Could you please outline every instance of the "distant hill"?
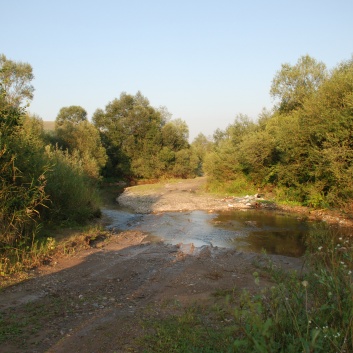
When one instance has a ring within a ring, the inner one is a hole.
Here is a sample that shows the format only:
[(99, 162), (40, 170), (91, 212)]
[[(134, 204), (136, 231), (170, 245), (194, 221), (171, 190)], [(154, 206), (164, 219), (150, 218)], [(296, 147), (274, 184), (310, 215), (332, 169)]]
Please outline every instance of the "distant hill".
[(44, 130), (51, 131), (55, 130), (55, 121), (43, 121), (43, 124)]

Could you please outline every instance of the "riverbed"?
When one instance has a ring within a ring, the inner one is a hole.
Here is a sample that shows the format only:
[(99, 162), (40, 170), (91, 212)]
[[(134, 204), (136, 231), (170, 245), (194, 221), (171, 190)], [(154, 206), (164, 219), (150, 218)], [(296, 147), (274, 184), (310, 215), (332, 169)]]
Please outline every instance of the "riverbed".
[(344, 228), (341, 219), (335, 225), (323, 218), (312, 217), (310, 213), (285, 212), (264, 198), (260, 195), (247, 195), (243, 197), (219, 197), (203, 192), (206, 181), (205, 177), (175, 182), (165, 182), (151, 187), (141, 186), (128, 187), (117, 199), (116, 207), (103, 210), (108, 228), (116, 231), (135, 230), (148, 234), (147, 241), (162, 241), (168, 244), (191, 244), (196, 247), (208, 246), (232, 249), (240, 251), (297, 257), (301, 257), (305, 252), (305, 242), (309, 232), (314, 232), (318, 229), (336, 234), (340, 233), (345, 234), (348, 230)]

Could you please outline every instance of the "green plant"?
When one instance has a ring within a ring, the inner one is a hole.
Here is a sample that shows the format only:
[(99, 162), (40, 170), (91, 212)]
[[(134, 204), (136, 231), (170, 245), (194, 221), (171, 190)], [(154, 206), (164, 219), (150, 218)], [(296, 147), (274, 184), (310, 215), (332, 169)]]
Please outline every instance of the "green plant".
[(347, 352), (353, 350), (353, 325), (352, 321), (353, 307), (353, 291), (352, 270), (348, 268), (352, 263), (352, 247), (351, 240), (342, 238), (335, 242), (335, 237), (319, 230), (308, 237), (308, 247), (311, 251), (307, 256), (307, 268), (305, 274), (301, 276), (295, 273), (290, 276), (282, 272), (272, 271), (277, 285), (262, 292), (261, 295), (253, 296), (246, 292), (242, 296), (240, 306), (234, 310), (234, 315), (237, 329), (239, 330), (238, 337), (234, 342), (234, 346), (241, 352), (253, 351), (258, 352)]
[(43, 211), (47, 219), (56, 222), (67, 224), (73, 223), (82, 224), (95, 217), (100, 216), (100, 201), (98, 189), (92, 180), (85, 174), (80, 157), (74, 154), (70, 155), (67, 151), (62, 151), (58, 149), (53, 149), (48, 146), (46, 150), (46, 154), (52, 166), (47, 180), (47, 184), (45, 190), (49, 197), (48, 209)]
[(144, 348), (145, 353), (159, 352), (182, 353), (215, 353), (228, 352), (227, 348), (230, 337), (227, 330), (219, 329), (217, 326), (211, 327), (205, 319), (203, 310), (199, 307), (187, 308), (182, 315), (170, 317), (162, 321), (158, 320), (151, 322), (146, 329), (152, 333), (146, 334), (140, 342)]
[(229, 180), (225, 182), (220, 182), (212, 178), (208, 180), (207, 186), (207, 190), (213, 193), (225, 195), (231, 195), (242, 196), (250, 194), (255, 194), (257, 191), (256, 187), (243, 175), (239, 174), (234, 180)]

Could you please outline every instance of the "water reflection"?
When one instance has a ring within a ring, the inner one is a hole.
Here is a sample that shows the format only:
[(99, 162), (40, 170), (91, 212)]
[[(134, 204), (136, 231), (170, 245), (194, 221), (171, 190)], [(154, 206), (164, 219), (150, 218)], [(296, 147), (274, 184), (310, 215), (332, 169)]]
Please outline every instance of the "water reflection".
[(215, 227), (225, 228), (234, 232), (234, 236), (232, 242), (234, 247), (246, 251), (261, 252), (263, 250), (270, 254), (276, 254), (299, 257), (305, 253), (305, 238), (312, 226), (310, 223), (292, 215), (285, 214), (281, 214), (271, 211), (246, 210), (248, 211), (238, 211), (220, 214), (214, 219)]
[(181, 212), (172, 212), (157, 214), (138, 215), (118, 210), (104, 210), (103, 212), (109, 220), (109, 227), (121, 230), (133, 229), (149, 233), (151, 240), (156, 239), (172, 244), (185, 243), (192, 243), (196, 246), (208, 245), (238, 249), (244, 251), (260, 252), (264, 250), (269, 254), (276, 254), (299, 257), (305, 252), (304, 240), (311, 228), (312, 224), (292, 215), (278, 213), (271, 211), (250, 210), (244, 211), (234, 211), (216, 214), (208, 213), (203, 211)]

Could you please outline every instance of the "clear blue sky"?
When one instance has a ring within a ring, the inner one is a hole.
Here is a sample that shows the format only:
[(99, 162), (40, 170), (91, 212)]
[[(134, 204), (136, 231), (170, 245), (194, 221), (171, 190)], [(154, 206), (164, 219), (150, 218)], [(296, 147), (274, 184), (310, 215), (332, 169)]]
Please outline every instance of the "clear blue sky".
[(37, 114), (44, 120), (54, 120), (61, 107), (73, 105), (79, 105), (86, 109), (90, 118), (97, 108), (104, 108), (109, 101), (120, 96), (123, 91), (134, 94), (139, 90), (146, 96), (153, 107), (166, 106), (174, 118), (182, 118), (188, 124), (191, 140), (200, 132), (210, 136), (218, 128), (224, 129), (232, 122), (238, 113), (246, 114), (255, 120), (263, 107), (271, 108), (273, 103), (269, 93), (272, 79), (283, 63), (295, 64), (300, 56), (308, 54), (331, 68), (344, 60), (350, 59), (353, 53), (353, 0), (250, 0), (246, 1), (204, 0), (180, 0), (176, 1), (138, 0), (121, 1), (117, 0), (0, 0), (1, 17), (0, 52), (12, 60), (31, 63), (34, 71), (35, 96), (30, 108), (31, 112)]

